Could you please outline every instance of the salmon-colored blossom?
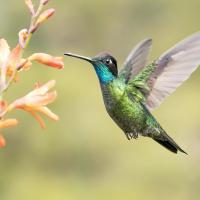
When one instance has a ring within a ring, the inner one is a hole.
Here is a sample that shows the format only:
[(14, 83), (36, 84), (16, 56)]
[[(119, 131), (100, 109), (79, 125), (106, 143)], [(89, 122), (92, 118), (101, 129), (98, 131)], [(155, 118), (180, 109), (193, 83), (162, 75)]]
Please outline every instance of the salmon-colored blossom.
[[(6, 128), (14, 126), (18, 124), (18, 121), (15, 119), (6, 119), (4, 120), (0, 120), (0, 129), (5, 128)], [(4, 147), (6, 144), (6, 142), (3, 136), (0, 134), (0, 148)]]
[(53, 8), (49, 8), (51, 9), (48, 9), (41, 13), (36, 22), (36, 25), (38, 25), (44, 22), (45, 21), (55, 13), (55, 9)]
[(42, 64), (48, 65), (48, 66), (60, 69), (64, 68), (63, 58), (61, 57), (54, 57), (50, 55), (43, 53), (34, 53), (36, 54), (32, 54), (29, 58), (30, 61), (36, 61)]
[(18, 124), (18, 121), (15, 119), (6, 119), (4, 120), (0, 120), (0, 129), (5, 128), (6, 128), (14, 126)]
[(5, 112), (7, 108), (7, 102), (2, 100), (1, 102), (0, 100), (0, 119), (2, 117)]
[(55, 13), (55, 9), (53, 8), (49, 8), (51, 9), (46, 10), (40, 14), (38, 18), (34, 24), (32, 25), (29, 31), (30, 33), (34, 33), (39, 27), (41, 24), (42, 23), (45, 21)]
[(4, 147), (6, 144), (6, 142), (3, 136), (0, 134), (0, 148)]
[(55, 80), (52, 80), (43, 85), (38, 87), (29, 93), (25, 96), (15, 101), (8, 106), (8, 111), (10, 111), (13, 109), (22, 109), (32, 114), (40, 124), (43, 129), (45, 126), (44, 122), (43, 121), (38, 114), (38, 112), (43, 114), (52, 119), (57, 121), (59, 119), (57, 115), (55, 114), (48, 108), (45, 106), (53, 102), (57, 96), (57, 95), (56, 91), (48, 92), (55, 84)]
[[(25, 48), (26, 49), (33, 34), (38, 28), (41, 24), (54, 14), (55, 10), (53, 8), (43, 11), (44, 6), (50, 1), (48, 0), (39, 0), (38, 8), (35, 10), (32, 0), (24, 0), (31, 14), (30, 24), (28, 29), (25, 28), (19, 31), (18, 36), (18, 43), (11, 51), (6, 39), (0, 39), (0, 129), (6, 128), (17, 125), (18, 121), (15, 119), (5, 119), (5, 115), (9, 112), (15, 109), (22, 109), (30, 113), (39, 123), (42, 128), (44, 128), (45, 124), (39, 114), (43, 114), (50, 118), (54, 120), (58, 120), (58, 116), (51, 111), (47, 106), (49, 104), (53, 102), (57, 96), (56, 91), (49, 91), (55, 84), (55, 80), (52, 80), (43, 85), (37, 84), (34, 90), (30, 92), (25, 96), (16, 100), (12, 103), (8, 104), (3, 94), (5, 93), (11, 84), (17, 80), (20, 71), (29, 69), (32, 64), (32, 60), (55, 68), (60, 69), (64, 67), (64, 64), (61, 57), (54, 57), (47, 54), (41, 53), (36, 53), (31, 56), (27, 58), (23, 57)], [(4, 138), (1, 134), (1, 129), (0, 132), (0, 147), (5, 146), (6, 142)]]

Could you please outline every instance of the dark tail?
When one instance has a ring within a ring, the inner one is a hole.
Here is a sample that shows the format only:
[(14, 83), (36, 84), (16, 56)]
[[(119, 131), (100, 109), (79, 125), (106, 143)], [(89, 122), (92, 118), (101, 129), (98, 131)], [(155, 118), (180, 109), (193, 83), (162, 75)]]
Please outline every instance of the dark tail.
[(154, 140), (164, 147), (170, 151), (174, 153), (177, 153), (179, 151), (183, 153), (187, 154), (184, 150), (180, 148), (178, 144), (176, 144), (176, 142), (169, 136), (165, 133), (163, 133), (161, 138), (153, 138)]
[[(148, 132), (152, 134), (147, 135), (164, 147), (170, 151), (174, 153), (177, 153), (179, 151), (183, 153), (187, 154), (184, 150), (180, 148), (178, 144), (176, 144), (176, 143), (160, 126), (156, 120), (150, 112), (144, 105), (143, 107), (144, 109), (151, 118), (153, 122), (153, 127), (148, 127), (153, 129), (151, 133), (151, 130)], [(154, 128), (157, 127), (157, 129)], [(156, 130), (156, 134), (155, 132)]]

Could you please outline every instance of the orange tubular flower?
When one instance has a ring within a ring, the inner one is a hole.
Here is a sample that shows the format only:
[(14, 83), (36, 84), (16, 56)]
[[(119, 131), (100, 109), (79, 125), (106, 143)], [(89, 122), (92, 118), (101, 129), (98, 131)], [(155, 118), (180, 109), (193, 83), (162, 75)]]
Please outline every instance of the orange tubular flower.
[(42, 128), (45, 128), (45, 125), (43, 121), (39, 115), (38, 116), (37, 112), (41, 113), (45, 115), (51, 119), (56, 121), (59, 119), (57, 115), (56, 115), (49, 109), (45, 106), (53, 102), (57, 96), (57, 95), (56, 91), (48, 92), (55, 84), (55, 80), (52, 80), (41, 86), (36, 87), (36, 88), (25, 96), (15, 101), (8, 106), (8, 111), (10, 111), (13, 109), (22, 109), (32, 114), (39, 123)]
[(6, 144), (6, 142), (3, 136), (1, 134), (0, 137), (0, 148), (4, 147)]
[[(17, 125), (18, 123), (19, 122), (15, 119), (4, 119), (6, 120), (1, 120), (0, 123), (0, 129), (5, 128), (11, 127)], [(3, 136), (0, 134), (0, 148), (4, 147), (6, 144), (6, 142)]]
[(36, 54), (32, 54), (28, 59), (31, 61), (36, 61), (42, 64), (49, 65), (47, 66), (53, 67), (59, 69), (63, 69), (64, 67), (63, 58), (61, 57), (54, 57), (50, 55), (43, 53), (34, 53)]
[(27, 70), (32, 66), (32, 61), (35, 61), (39, 63), (44, 64), (57, 69), (61, 69), (65, 67), (61, 57), (54, 57), (50, 55), (43, 53), (36, 53), (28, 57), (24, 57), (24, 52), (28, 46), (34, 32), (39, 28), (41, 24), (49, 19), (55, 12), (54, 8), (43, 10), (45, 6), (50, 0), (38, 0), (38, 8), (34, 5), (32, 0), (24, 0), (26, 4), (31, 15), (30, 24), (28, 29), (24, 28), (18, 32), (18, 44), (13, 48), (11, 50), (6, 40), (0, 38), (0, 148), (6, 145), (6, 142), (4, 138), (1, 134), (1, 129), (2, 129), (14, 126), (18, 124), (18, 121), (15, 119), (6, 119), (5, 115), (9, 112), (15, 109), (21, 109), (25, 111), (30, 113), (39, 123), (42, 128), (45, 128), (45, 124), (43, 120), (40, 116), (40, 114), (46, 115), (49, 118), (56, 121), (59, 119), (57, 115), (52, 112), (47, 106), (47, 105), (51, 103), (56, 99), (57, 95), (56, 91), (49, 91), (55, 84), (55, 80), (52, 80), (43, 85), (37, 84), (35, 88), (25, 96), (13, 101), (10, 105), (5, 98), (4, 93), (8, 90), (10, 85), (18, 80), (19, 72)]
[[(34, 33), (38, 28), (41, 24), (42, 23), (44, 22), (49, 18), (55, 13), (55, 9), (53, 8), (49, 8), (51, 9), (46, 10), (42, 13), (41, 13), (36, 22), (31, 28), (30, 31), (30, 33)], [(48, 2), (43, 2), (43, 4), (41, 1), (42, 5), (44, 5)]]
[(7, 102), (2, 100), (1, 102), (0, 100), (0, 120), (2, 117), (5, 113), (7, 108)]
[(55, 9), (53, 8), (49, 8), (51, 9), (46, 10), (42, 13), (41, 14), (36, 22), (36, 25), (38, 25), (45, 21), (55, 13)]
[(1, 121), (0, 122), (0, 129), (5, 128), (11, 127), (17, 125), (18, 123), (19, 122), (15, 119), (6, 119)]

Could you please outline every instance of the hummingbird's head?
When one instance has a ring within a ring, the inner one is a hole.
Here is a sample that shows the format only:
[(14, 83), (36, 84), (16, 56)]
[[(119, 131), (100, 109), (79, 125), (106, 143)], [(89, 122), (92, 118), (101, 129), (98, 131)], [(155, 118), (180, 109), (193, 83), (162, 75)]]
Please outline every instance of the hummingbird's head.
[(94, 57), (92, 58), (93, 64), (93, 65), (97, 65), (97, 67), (100, 67), (102, 65), (106, 68), (111, 72), (113, 76), (117, 77), (118, 75), (117, 62), (115, 58), (113, 56), (106, 52), (102, 52), (100, 53)]
[(108, 53), (104, 52), (103, 52), (92, 58), (87, 57), (74, 54), (70, 53), (65, 53), (65, 55), (74, 57), (79, 58), (85, 60), (89, 62), (93, 65), (99, 79), (101, 83), (105, 84), (108, 83), (116, 78), (117, 78), (118, 74), (117, 63), (116, 59)]

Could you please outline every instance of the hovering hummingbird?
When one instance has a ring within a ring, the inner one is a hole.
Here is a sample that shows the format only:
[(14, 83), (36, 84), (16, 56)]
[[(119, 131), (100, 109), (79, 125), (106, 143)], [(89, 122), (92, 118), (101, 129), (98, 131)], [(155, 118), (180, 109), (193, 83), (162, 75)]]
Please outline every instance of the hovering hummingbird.
[(177, 153), (177, 151), (186, 153), (164, 130), (153, 116), (150, 111), (158, 107), (163, 100), (168, 96), (190, 76), (200, 64), (200, 32), (199, 32), (185, 39), (177, 44), (148, 65), (146, 65), (148, 54), (152, 44), (152, 39), (146, 39), (139, 43), (131, 52), (128, 56), (123, 65), (123, 67), (118, 73), (117, 63), (116, 59), (108, 53), (101, 53), (92, 58), (82, 56), (70, 53), (65, 53), (65, 55), (82, 59), (87, 61), (93, 65), (99, 80), (106, 109), (109, 115), (124, 132), (127, 138), (127, 139), (136, 138), (140, 135), (150, 137), (157, 142), (172, 152)]

